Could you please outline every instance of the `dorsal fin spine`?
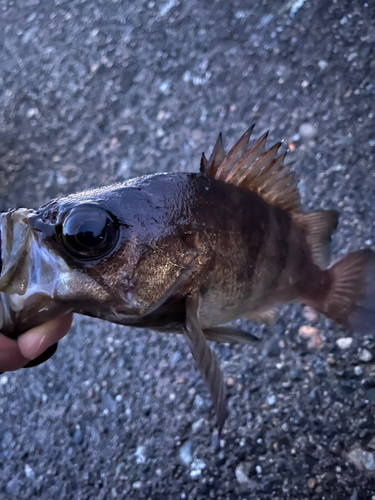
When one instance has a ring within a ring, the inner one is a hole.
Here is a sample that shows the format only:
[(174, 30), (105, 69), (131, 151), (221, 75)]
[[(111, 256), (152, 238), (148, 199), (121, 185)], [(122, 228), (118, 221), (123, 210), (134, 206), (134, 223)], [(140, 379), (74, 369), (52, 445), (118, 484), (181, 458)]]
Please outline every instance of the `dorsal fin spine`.
[(208, 161), (207, 167), (208, 175), (212, 176), (213, 178), (216, 170), (224, 159), (225, 157), (225, 153), (222, 142), (222, 135), (220, 132), (211, 155)]
[(231, 163), (238, 163), (238, 161), (243, 155), (247, 149), (250, 136), (255, 125), (250, 126), (235, 144), (228, 153), (217, 170), (215, 176), (216, 179), (219, 179), (223, 177), (223, 173), (228, 167)]

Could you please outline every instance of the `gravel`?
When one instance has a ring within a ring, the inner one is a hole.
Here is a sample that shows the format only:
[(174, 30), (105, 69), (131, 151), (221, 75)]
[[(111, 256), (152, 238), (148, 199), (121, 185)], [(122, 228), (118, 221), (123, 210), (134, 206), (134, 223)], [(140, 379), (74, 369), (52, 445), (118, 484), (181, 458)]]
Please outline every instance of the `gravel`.
[[(340, 213), (339, 227), (332, 239), (333, 258), (375, 242), (374, 31), (375, 6), (373, 2), (320, 0), (246, 2), (242, 0), (205, 2), (173, 0), (132, 2), (79, 0), (0, 0), (0, 210), (22, 206), (35, 207), (56, 196), (153, 172), (197, 171), (202, 150), (209, 154), (220, 130), (228, 147), (254, 121), (256, 138), (270, 128), (269, 144), (283, 139), (298, 179), (304, 210), (336, 208)], [(38, 367), (0, 377), (0, 499), (92, 499), (279, 499), (371, 499), (375, 490), (371, 443), (375, 426), (375, 361), (359, 359), (364, 349), (375, 353), (374, 332), (352, 338), (351, 349), (341, 349), (335, 342), (350, 335), (319, 316), (303, 315), (300, 306), (284, 306), (278, 313), (276, 326), (265, 326), (240, 320), (240, 325), (261, 339), (258, 346), (213, 345), (226, 379), (235, 382), (227, 386), (229, 416), (220, 439), (215, 430), (215, 420), (206, 389), (182, 337), (132, 329), (78, 317), (52, 360)], [(323, 343), (311, 349), (297, 331), (308, 322), (313, 323)], [(181, 447), (191, 440), (192, 460), (187, 467), (180, 457)], [(239, 465), (249, 481), (238, 481)], [(265, 402), (275, 394), (277, 400), (271, 406)]]

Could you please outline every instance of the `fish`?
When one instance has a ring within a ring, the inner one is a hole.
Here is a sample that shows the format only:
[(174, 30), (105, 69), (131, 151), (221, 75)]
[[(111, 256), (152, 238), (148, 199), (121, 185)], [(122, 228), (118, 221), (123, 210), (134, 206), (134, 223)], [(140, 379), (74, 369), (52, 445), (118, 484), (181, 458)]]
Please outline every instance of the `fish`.
[[(276, 306), (287, 303), (298, 303), (309, 306), (344, 327), (359, 333), (375, 333), (375, 252), (370, 248), (360, 249), (335, 262), (330, 263), (330, 238), (338, 223), (338, 212), (334, 210), (303, 212), (298, 187), (290, 164), (285, 164), (286, 153), (279, 154), (280, 143), (266, 149), (267, 133), (248, 145), (254, 125), (248, 129), (226, 154), (220, 133), (209, 158), (202, 154), (199, 171), (147, 175), (109, 186), (85, 191), (48, 201), (36, 210), (23, 208), (0, 213), (1, 270), (0, 275), (0, 332), (14, 339), (30, 328), (56, 317), (72, 312), (138, 328), (146, 328), (168, 333), (179, 333), (186, 339), (196, 364), (209, 391), (216, 414), (219, 434), (223, 428), (227, 415), (227, 397), (221, 369), (208, 341), (250, 344), (255, 340), (251, 334), (225, 325), (238, 318), (258, 320), (269, 317)], [(51, 356), (57, 346), (53, 346), (44, 356), (31, 362), (31, 367)]]

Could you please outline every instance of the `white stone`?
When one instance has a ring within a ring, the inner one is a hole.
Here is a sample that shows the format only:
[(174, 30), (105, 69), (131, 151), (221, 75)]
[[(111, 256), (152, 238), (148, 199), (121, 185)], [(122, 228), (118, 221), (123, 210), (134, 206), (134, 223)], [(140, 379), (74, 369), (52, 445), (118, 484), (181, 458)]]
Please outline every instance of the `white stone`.
[(316, 127), (312, 124), (308, 123), (304, 123), (300, 125), (299, 129), (299, 133), (300, 137), (308, 140), (313, 138), (317, 135), (317, 131)]
[(34, 476), (34, 472), (32, 468), (27, 464), (26, 463), (24, 470), (25, 470), (25, 474), (27, 478), (33, 478)]
[(369, 362), (373, 359), (373, 355), (372, 354), (369, 350), (365, 349), (362, 349), (359, 353), (359, 359), (364, 362)]
[(188, 466), (192, 461), (191, 441), (186, 441), (181, 447), (179, 453), (180, 458), (183, 463)]
[(195, 433), (201, 429), (204, 424), (206, 420), (204, 418), (200, 418), (200, 419), (192, 424), (192, 432)]
[(144, 446), (138, 446), (134, 454), (134, 455), (136, 458), (136, 463), (138, 464), (142, 464), (146, 463), (145, 449)]
[(269, 406), (273, 406), (276, 402), (276, 396), (274, 395), (272, 395), (267, 397), (266, 402)]
[(337, 339), (336, 343), (339, 348), (343, 350), (349, 349), (351, 346), (353, 342), (353, 338), (351, 337), (344, 337)]
[(362, 375), (363, 373), (363, 368), (360, 366), (355, 366), (354, 371), (355, 375), (358, 376)]
[(248, 477), (244, 471), (243, 466), (244, 465), (240, 464), (236, 467), (235, 471), (235, 475), (237, 480), (239, 484), (246, 484), (249, 482), (249, 478)]

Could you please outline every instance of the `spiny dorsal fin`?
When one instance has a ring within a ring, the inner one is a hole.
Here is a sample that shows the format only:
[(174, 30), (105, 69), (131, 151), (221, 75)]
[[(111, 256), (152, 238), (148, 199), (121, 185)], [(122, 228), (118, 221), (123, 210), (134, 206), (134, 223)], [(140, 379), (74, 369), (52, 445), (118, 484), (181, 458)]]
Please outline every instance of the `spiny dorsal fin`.
[(244, 154), (247, 149), (250, 136), (254, 127), (254, 125), (248, 129), (240, 138), (225, 157), (219, 166), (215, 174), (215, 179), (221, 179), (225, 177), (235, 168), (238, 163), (240, 159)]
[(309, 245), (313, 261), (316, 264), (322, 269), (326, 269), (330, 262), (330, 240), (332, 232), (336, 229), (338, 221), (338, 212), (334, 210), (330, 210), (326, 211), (321, 211), (306, 213), (295, 214), (293, 217), (293, 221), (304, 230), (308, 246)]
[(200, 165), (200, 171), (204, 173), (205, 171), (206, 173), (206, 169), (208, 162), (207, 158), (206, 158), (204, 153), (202, 153)]
[(216, 171), (219, 166), (225, 157), (225, 153), (222, 142), (222, 134), (220, 133), (218, 137), (211, 155), (205, 167), (205, 173), (211, 177), (214, 177)]
[(202, 157), (201, 170), (212, 178), (236, 185), (256, 193), (269, 203), (274, 205), (291, 213), (300, 212), (300, 200), (296, 183), (293, 179), (290, 168), (292, 164), (282, 165), (286, 154), (276, 157), (277, 152), (281, 143), (276, 144), (268, 150), (266, 150), (267, 131), (252, 147), (248, 148), (248, 141), (254, 126), (252, 126), (244, 133), (230, 151), (226, 155), (222, 143), (222, 139), (220, 134), (210, 158), (208, 161)]

